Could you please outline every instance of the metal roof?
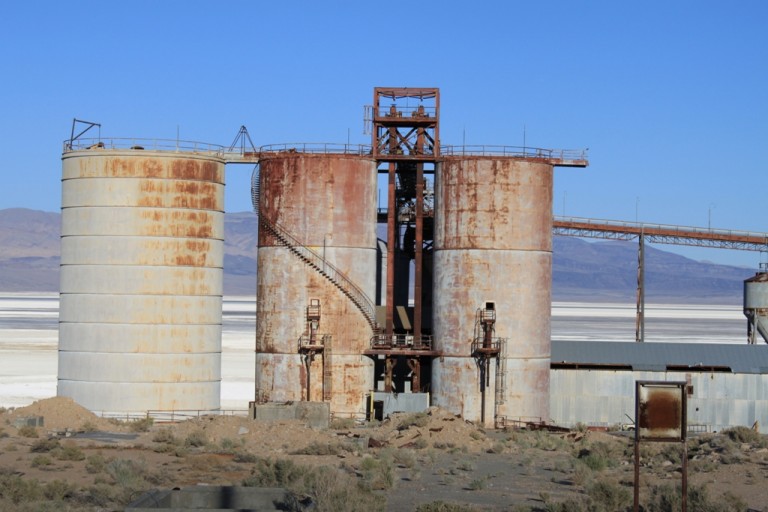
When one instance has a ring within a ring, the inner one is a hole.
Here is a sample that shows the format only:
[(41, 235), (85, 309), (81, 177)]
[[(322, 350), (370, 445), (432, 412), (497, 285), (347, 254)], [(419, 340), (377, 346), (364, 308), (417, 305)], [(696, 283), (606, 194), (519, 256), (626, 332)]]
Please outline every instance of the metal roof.
[(551, 346), (551, 362), (553, 366), (570, 367), (589, 367), (595, 369), (602, 367), (629, 367), (633, 370), (644, 371), (729, 371), (733, 373), (768, 374), (768, 345), (738, 345), (691, 343), (676, 343), (588, 341), (561, 341), (553, 340)]

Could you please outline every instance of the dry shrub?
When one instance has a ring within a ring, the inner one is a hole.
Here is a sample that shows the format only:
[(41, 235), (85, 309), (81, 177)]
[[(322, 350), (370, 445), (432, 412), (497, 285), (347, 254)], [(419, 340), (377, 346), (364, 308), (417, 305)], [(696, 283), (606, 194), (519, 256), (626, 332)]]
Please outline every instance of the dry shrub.
[(32, 459), (31, 464), (32, 467), (37, 468), (45, 469), (53, 464), (52, 460), (49, 456), (44, 454), (39, 454), (41, 455), (37, 455)]
[(153, 418), (149, 417), (139, 419), (130, 421), (128, 424), (129, 430), (133, 432), (148, 432), (154, 423)]
[(606, 443), (598, 441), (590, 445), (590, 448), (583, 448), (580, 450), (577, 458), (590, 469), (594, 471), (601, 471), (609, 467), (613, 467), (617, 464), (615, 455), (610, 445)]
[(101, 453), (98, 453), (87, 457), (85, 467), (86, 471), (91, 474), (95, 474), (100, 473), (105, 470), (106, 464), (107, 462)]
[(35, 453), (46, 453), (51, 452), (56, 449), (60, 447), (59, 439), (52, 438), (50, 439), (40, 439), (32, 444), (30, 448), (30, 452)]
[(83, 452), (75, 443), (70, 441), (58, 446), (50, 452), (56, 459), (64, 461), (78, 461), (85, 460), (86, 456)]
[[(746, 503), (731, 493), (726, 493), (718, 500), (711, 499), (705, 486), (698, 486), (692, 485), (688, 487), (687, 500), (688, 510), (699, 512), (742, 512), (747, 509)], [(674, 488), (669, 484), (655, 486), (652, 490), (651, 496), (646, 508), (647, 512), (675, 512), (681, 510), (681, 489), (679, 485)]]
[(208, 437), (204, 430), (199, 429), (191, 432), (184, 441), (184, 445), (188, 447), (205, 447), (208, 443)]
[(258, 460), (258, 456), (246, 451), (241, 452), (236, 452), (233, 457), (232, 461), (239, 463), (253, 463)]
[(738, 426), (729, 428), (722, 431), (722, 434), (726, 436), (733, 441), (739, 443), (746, 443), (758, 447), (765, 447), (767, 443), (765, 437), (755, 430), (742, 426)]
[(351, 429), (356, 427), (356, 423), (354, 418), (333, 418), (330, 424), (330, 428), (334, 430), (346, 430)]
[(73, 497), (76, 489), (75, 486), (65, 481), (59, 480), (55, 480), (50, 482), (43, 487), (43, 494), (47, 500), (54, 501), (61, 501)]
[(363, 477), (362, 483), (365, 488), (371, 490), (384, 490), (391, 489), (394, 485), (395, 479), (394, 462), (392, 453), (388, 451), (383, 451), (378, 458), (370, 457), (363, 458), (360, 469)]
[(279, 459), (275, 460), (259, 458), (254, 462), (254, 466), (251, 470), (250, 476), (246, 478), (242, 481), (241, 485), (248, 487), (286, 487), (292, 484), (304, 476), (308, 469), (306, 467), (300, 466), (288, 459)]
[(169, 428), (162, 428), (157, 430), (153, 433), (152, 440), (153, 442), (160, 443), (173, 444), (171, 445), (179, 444), (179, 440), (175, 436), (173, 430)]
[(385, 508), (385, 498), (372, 492), (360, 485), (349, 475), (331, 467), (319, 467), (307, 471), (290, 486), (284, 505), (288, 510), (297, 512), (310, 509), (316, 512), (382, 512)]
[(405, 430), (411, 427), (418, 427), (422, 428), (427, 426), (429, 422), (429, 417), (427, 413), (421, 412), (419, 413), (410, 414), (404, 418), (398, 423), (397, 430)]
[(597, 480), (587, 488), (587, 493), (591, 502), (590, 512), (614, 512), (624, 510), (631, 504), (632, 496), (629, 490), (623, 487), (617, 482), (609, 480)]
[(341, 455), (348, 452), (351, 453), (356, 451), (356, 447), (347, 443), (324, 443), (315, 441), (303, 448), (290, 452), (294, 455), (316, 455), (320, 456), (331, 455)]
[(164, 483), (162, 473), (153, 473), (148, 470), (144, 461), (138, 461), (127, 459), (112, 459), (105, 465), (105, 470), (119, 489), (115, 489), (115, 500), (120, 503), (127, 503), (134, 497), (140, 493)]
[(395, 463), (404, 468), (411, 468), (415, 466), (416, 462), (416, 455), (414, 451), (410, 449), (398, 449), (393, 452), (393, 459)]
[(35, 427), (28, 425), (24, 425), (18, 429), (18, 435), (22, 437), (29, 438), (37, 438), (39, 437), (37, 429)]
[(221, 457), (210, 454), (202, 454), (189, 457), (187, 460), (191, 469), (198, 471), (216, 471), (220, 468), (225, 465), (225, 461)]
[(10, 475), (4, 474), (0, 476), (0, 499), (9, 501), (15, 505), (37, 501), (42, 498), (42, 488), (38, 481), (33, 479), (24, 479), (17, 475)]
[(479, 430), (472, 430), (469, 435), (472, 439), (477, 440), (481, 440), (485, 438), (485, 433)]
[(86, 420), (80, 427), (79, 431), (91, 433), (92, 432), (96, 432), (98, 429), (97, 425), (92, 421), (90, 420)]

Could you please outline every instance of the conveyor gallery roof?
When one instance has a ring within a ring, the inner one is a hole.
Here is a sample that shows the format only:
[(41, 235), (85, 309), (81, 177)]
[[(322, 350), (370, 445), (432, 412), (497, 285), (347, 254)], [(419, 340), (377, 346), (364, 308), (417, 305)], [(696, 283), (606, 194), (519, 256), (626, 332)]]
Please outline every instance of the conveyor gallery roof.
[(596, 369), (647, 371), (707, 371), (758, 374), (768, 373), (768, 347), (763, 345), (738, 345), (695, 343), (660, 343), (646, 342), (642, 343), (598, 341), (561, 341), (553, 340), (551, 347), (551, 368), (556, 369)]

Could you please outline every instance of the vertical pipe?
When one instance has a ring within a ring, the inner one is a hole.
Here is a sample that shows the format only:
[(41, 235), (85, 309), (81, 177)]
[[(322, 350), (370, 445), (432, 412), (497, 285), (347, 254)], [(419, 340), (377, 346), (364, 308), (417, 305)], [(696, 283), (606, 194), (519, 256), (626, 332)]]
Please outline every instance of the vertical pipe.
[(635, 384), (635, 395), (634, 420), (635, 424), (634, 435), (634, 472), (633, 507), (633, 512), (639, 512), (639, 497), (640, 475), (640, 451), (639, 447), (640, 439), (639, 431), (640, 415), (639, 407), (640, 397), (640, 388), (637, 382)]
[[(681, 485), (682, 499), (682, 512), (687, 512), (687, 493), (688, 483), (687, 444), (686, 437), (684, 432), (682, 444), (682, 481)], [(685, 421), (682, 426), (683, 430), (687, 428)]]
[(639, 512), (639, 475), (640, 471), (639, 458), (640, 454), (638, 437), (637, 430), (638, 432), (637, 425), (635, 429), (634, 452), (634, 478), (633, 501), (633, 512)]
[(397, 214), (396, 195), (396, 185), (395, 164), (390, 161), (388, 172), (388, 201), (387, 224), (387, 273), (386, 296), (386, 334), (391, 337), (394, 331), (394, 310), (395, 306), (394, 293), (395, 282), (396, 234), (396, 218)]
[(486, 396), (485, 389), (486, 391), (487, 366), (487, 356), (484, 354), (479, 361), (480, 373), (480, 382), (481, 402), (481, 406), (480, 417), (481, 425), (485, 425), (485, 412)]
[[(417, 163), (416, 168), (416, 199), (415, 254), (414, 291), (414, 339), (420, 340), (422, 333), (422, 287), (423, 253), (423, 200), (424, 186), (423, 163)], [(418, 137), (423, 140), (423, 134)]]
[(636, 338), (636, 342), (644, 342), (644, 313), (645, 309), (644, 264), (644, 235), (641, 233), (638, 239), (638, 259), (637, 282)]

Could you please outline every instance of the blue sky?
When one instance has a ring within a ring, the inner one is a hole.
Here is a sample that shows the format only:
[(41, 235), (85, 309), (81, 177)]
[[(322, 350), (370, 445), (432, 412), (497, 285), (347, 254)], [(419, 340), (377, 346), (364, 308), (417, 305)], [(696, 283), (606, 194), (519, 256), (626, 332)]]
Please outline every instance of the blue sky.
[[(61, 141), (69, 136), (73, 117), (101, 123), (103, 136), (155, 138), (180, 138), (229, 145), (241, 124), (247, 126), (256, 145), (287, 142), (369, 142), (362, 132), (363, 105), (370, 104), (374, 86), (441, 87), (441, 143), (523, 145), (548, 148), (589, 148), (590, 166), (585, 169), (557, 169), (553, 208), (557, 215), (626, 220), (768, 232), (765, 200), (768, 158), (768, 2), (757, 0), (726, 2), (704, 1), (510, 1), (381, 3), (364, 1), (136, 1), (126, 2), (4, 2), (0, 26), (0, 88), (3, 185), (0, 189), (0, 208), (22, 207), (51, 211), (59, 210)], [(250, 167), (232, 166), (227, 169), (227, 211), (250, 210), (248, 186)], [(730, 251), (679, 250), (690, 257), (757, 267), (760, 255)]]

